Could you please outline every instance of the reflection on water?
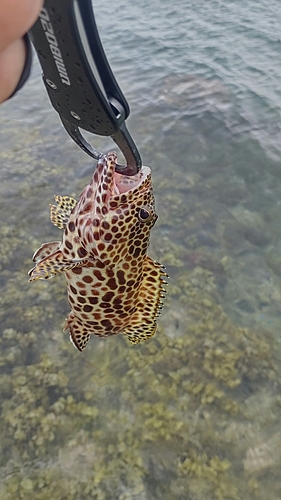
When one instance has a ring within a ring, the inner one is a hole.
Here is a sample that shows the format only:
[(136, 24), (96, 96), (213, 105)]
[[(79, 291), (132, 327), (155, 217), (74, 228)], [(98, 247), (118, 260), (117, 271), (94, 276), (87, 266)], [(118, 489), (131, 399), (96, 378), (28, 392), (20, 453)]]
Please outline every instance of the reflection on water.
[[(92, 174), (93, 164), (67, 137), (46, 98), (37, 67), (29, 84), (18, 96), (1, 108), (0, 240), (1, 324), (0, 384), (1, 400), (1, 448), (0, 485), (1, 499), (68, 500), (152, 500), (275, 499), (281, 496), (280, 465), (281, 458), (280, 397), (281, 202), (280, 157), (277, 133), (281, 103), (276, 82), (279, 68), (268, 71), (267, 62), (277, 50), (271, 27), (280, 9), (274, 0), (265, 7), (241, 4), (228, 28), (228, 37), (237, 44), (225, 44), (225, 24), (233, 5), (210, 2), (203, 12), (198, 2), (190, 5), (190, 17), (197, 28), (182, 30), (184, 22), (173, 6), (159, 5), (156, 0), (127, 13), (126, 44), (122, 37), (122, 18), (116, 14), (116, 32), (103, 30), (104, 43), (110, 42), (109, 53), (114, 58), (114, 36), (121, 48), (113, 62), (123, 89), (128, 92), (133, 111), (129, 126), (146, 161), (152, 166), (159, 219), (152, 233), (150, 255), (165, 264), (170, 275), (169, 292), (156, 337), (140, 346), (131, 346), (120, 336), (104, 340), (92, 338), (84, 354), (77, 353), (62, 330), (64, 316), (69, 312), (63, 276), (47, 282), (27, 283), (32, 253), (44, 241), (58, 240), (61, 234), (49, 221), (48, 204), (53, 202), (53, 194), (79, 195)], [(253, 64), (254, 40), (260, 40), (260, 52), (251, 76), (249, 61)], [(109, 5), (98, 8), (99, 23), (106, 27)], [(95, 147), (106, 150), (113, 146), (111, 141), (94, 138)], [(151, 31), (150, 26), (161, 13), (165, 24)], [(146, 33), (135, 28), (145, 22), (141, 14), (146, 13)], [(136, 51), (141, 53), (136, 65), (131, 63)], [(256, 25), (249, 24), (251, 6)], [(178, 22), (181, 38), (173, 27)], [(190, 43), (194, 50), (185, 56)], [(143, 47), (138, 41), (146, 35)], [(173, 59), (163, 57), (173, 53)]]

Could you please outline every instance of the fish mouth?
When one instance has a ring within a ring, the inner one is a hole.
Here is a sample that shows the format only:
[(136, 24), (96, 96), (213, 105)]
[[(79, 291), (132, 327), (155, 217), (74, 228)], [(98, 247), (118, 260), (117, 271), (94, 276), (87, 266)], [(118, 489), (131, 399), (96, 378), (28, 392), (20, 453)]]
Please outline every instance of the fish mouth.
[(113, 177), (113, 187), (112, 191), (111, 196), (119, 195), (136, 189), (137, 190), (140, 188), (145, 179), (149, 175), (149, 171), (148, 167), (142, 167), (142, 169), (136, 174), (132, 176), (123, 175), (115, 171)]
[(101, 213), (105, 213), (108, 209), (108, 203), (114, 200), (118, 206), (121, 203), (126, 203), (126, 196), (129, 195), (131, 199), (137, 198), (141, 194), (149, 189), (150, 185), (149, 179), (151, 172), (149, 167), (144, 166), (134, 175), (128, 175), (116, 171), (116, 162), (117, 156), (113, 151), (100, 160), (94, 173), (93, 180), (94, 185), (92, 190), (95, 194), (95, 208), (99, 205)]

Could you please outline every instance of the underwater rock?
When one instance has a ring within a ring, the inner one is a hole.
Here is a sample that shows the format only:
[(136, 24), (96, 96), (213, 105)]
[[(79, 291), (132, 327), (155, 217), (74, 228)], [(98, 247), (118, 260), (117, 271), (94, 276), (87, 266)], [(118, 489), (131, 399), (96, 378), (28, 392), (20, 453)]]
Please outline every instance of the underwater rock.
[(231, 104), (229, 89), (219, 79), (206, 79), (196, 75), (186, 74), (175, 74), (167, 77), (163, 80), (162, 90), (159, 96), (159, 100), (169, 105), (182, 110), (195, 111), (200, 109), (201, 113), (208, 110), (219, 111), (225, 111)]
[(255, 447), (248, 449), (246, 453), (246, 457), (243, 461), (244, 468), (247, 472), (260, 471), (266, 468), (274, 466), (280, 466), (281, 454), (281, 432), (276, 432), (271, 438)]
[(235, 304), (239, 307), (238, 308), (245, 312), (249, 313), (253, 313), (255, 310), (252, 303), (247, 299), (241, 299)]
[(272, 236), (269, 232), (262, 229), (251, 227), (252, 228), (249, 227), (244, 229), (244, 233), (245, 239), (254, 245), (259, 247), (263, 247), (267, 245), (268, 245), (272, 238)]

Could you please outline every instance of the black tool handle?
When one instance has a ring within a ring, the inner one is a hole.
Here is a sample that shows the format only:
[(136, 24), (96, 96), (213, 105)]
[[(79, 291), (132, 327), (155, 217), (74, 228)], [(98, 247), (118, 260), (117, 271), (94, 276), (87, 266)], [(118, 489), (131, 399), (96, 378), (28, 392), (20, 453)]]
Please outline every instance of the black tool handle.
[[(111, 136), (119, 130), (120, 126), (129, 114), (129, 107), (112, 73), (103, 50), (98, 33), (90, 0), (46, 0), (38, 20), (30, 31), (30, 37), (36, 49), (43, 71), (43, 78), (52, 104), (61, 117), (86, 130), (98, 135)], [(119, 109), (110, 103), (111, 99), (116, 100), (119, 105)]]

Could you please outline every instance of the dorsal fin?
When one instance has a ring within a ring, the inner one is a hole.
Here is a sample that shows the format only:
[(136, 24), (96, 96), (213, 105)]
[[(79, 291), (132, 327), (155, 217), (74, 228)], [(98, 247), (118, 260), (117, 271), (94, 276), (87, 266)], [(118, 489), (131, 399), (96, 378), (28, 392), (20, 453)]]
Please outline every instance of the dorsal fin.
[(131, 317), (130, 325), (123, 330), (122, 332), (128, 339), (131, 343), (136, 344), (148, 339), (154, 335), (157, 327), (156, 320), (162, 307), (163, 300), (166, 291), (163, 285), (168, 284), (163, 278), (168, 276), (164, 271), (164, 267), (157, 262), (153, 261), (150, 257), (146, 256), (144, 264), (143, 279), (139, 295), (139, 299), (137, 309)]
[(53, 224), (60, 229), (64, 229), (66, 226), (73, 208), (76, 206), (77, 202), (75, 199), (68, 196), (54, 195), (56, 205), (50, 205), (50, 219)]

